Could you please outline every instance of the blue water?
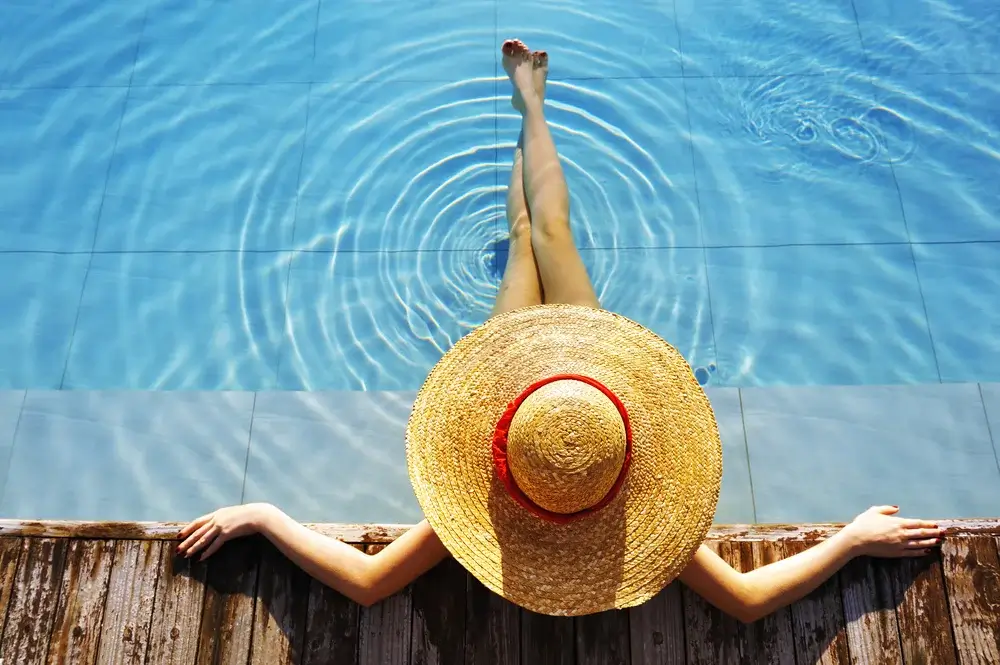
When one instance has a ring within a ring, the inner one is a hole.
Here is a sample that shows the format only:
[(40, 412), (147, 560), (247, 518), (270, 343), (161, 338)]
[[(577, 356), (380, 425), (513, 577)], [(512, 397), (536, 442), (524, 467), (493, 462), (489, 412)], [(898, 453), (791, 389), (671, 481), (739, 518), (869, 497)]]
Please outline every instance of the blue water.
[(548, 115), (569, 183), (575, 238), (604, 305), (653, 328), (683, 351), (706, 384), (724, 386), (1000, 381), (1000, 6), (993, 0), (817, 0), (802, 2), (695, 0), (436, 1), (226, 0), (5, 0), (0, 12), (0, 389), (415, 389), (441, 354), (488, 316), (506, 257), (504, 199), (518, 121), (498, 58), (502, 39), (516, 36), (551, 54)]

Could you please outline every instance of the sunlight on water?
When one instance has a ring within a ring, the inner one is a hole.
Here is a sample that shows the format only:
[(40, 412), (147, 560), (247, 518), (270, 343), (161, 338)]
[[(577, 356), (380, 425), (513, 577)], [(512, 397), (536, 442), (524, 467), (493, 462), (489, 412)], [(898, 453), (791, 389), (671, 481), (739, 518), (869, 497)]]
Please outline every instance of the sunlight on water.
[[(574, 237), (604, 305), (656, 330), (689, 358), (700, 381), (716, 385), (920, 382), (961, 375), (962, 356), (944, 341), (991, 334), (989, 316), (941, 317), (946, 291), (924, 284), (920, 256), (937, 256), (923, 244), (1000, 242), (1000, 196), (991, 176), (1000, 161), (1000, 43), (995, 39), (1000, 9), (986, 0), (787, 3), (676, 0), (672, 3), (540, 0), (525, 7), (482, 0), (393, 2), (378, 0), (351, 7), (317, 0), (212, 3), (195, 0), (144, 0), (132, 4), (54, 0), (46, 3), (9, 2), (0, 7), (0, 156), (1, 244), (14, 293), (4, 295), (3, 352), (22, 359), (2, 376), (10, 387), (413, 390), (442, 353), (489, 316), (507, 254), (505, 196), (520, 121), (497, 55), (502, 38), (514, 35), (551, 54), (546, 113), (569, 186)], [(59, 276), (47, 292), (39, 286), (46, 271)], [(979, 360), (990, 377), (997, 359)], [(952, 274), (928, 267), (938, 281)]]

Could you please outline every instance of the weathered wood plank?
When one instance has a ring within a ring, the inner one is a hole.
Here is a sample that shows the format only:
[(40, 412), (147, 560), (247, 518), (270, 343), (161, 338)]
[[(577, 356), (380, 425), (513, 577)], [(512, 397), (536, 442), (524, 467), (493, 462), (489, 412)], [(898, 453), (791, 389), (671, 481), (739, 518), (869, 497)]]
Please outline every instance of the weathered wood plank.
[(520, 627), (521, 612), (515, 605), (506, 601), (488, 589), (470, 574), (467, 579), (466, 663), (470, 665), (517, 665), (521, 662)]
[[(359, 651), (358, 664), (363, 665), (408, 665), (410, 657), (412, 615), (412, 587), (408, 587), (398, 593), (371, 606), (361, 608), (359, 620)], [(368, 545), (365, 550), (370, 554), (376, 554), (383, 549), (384, 545)]]
[(684, 615), (681, 586), (680, 582), (673, 582), (651, 600), (639, 606), (630, 609), (629, 624), (631, 661), (633, 665), (685, 665), (686, 659), (684, 628)]
[(146, 658), (161, 556), (164, 543), (149, 541), (115, 541), (114, 546), (114, 564), (110, 577), (98, 659), (99, 663), (143, 663)]
[(893, 600), (892, 581), (884, 567), (867, 557), (860, 557), (850, 562), (839, 573), (847, 637), (851, 661), (856, 665), (903, 665), (898, 626)]
[(594, 614), (576, 617), (575, 626), (578, 665), (627, 665), (631, 662), (629, 615), (626, 610), (612, 610)]
[(943, 567), (950, 609), (950, 615), (960, 663), (965, 664), (995, 665), (1000, 662), (1000, 569), (996, 540), (992, 538), (947, 538), (942, 545)]
[[(176, 540), (186, 523), (180, 522), (103, 522), (0, 520), (0, 536), (22, 536), (58, 538)], [(713, 525), (707, 536), (708, 541), (757, 540), (818, 542), (831, 536), (845, 526), (838, 523), (823, 524), (793, 524)], [(307, 523), (307, 527), (345, 542), (374, 544), (391, 542), (410, 529), (413, 525), (387, 524), (323, 524)], [(1000, 518), (982, 519), (942, 519), (935, 522), (947, 531), (949, 536), (973, 535), (1000, 536)]]
[[(687, 662), (691, 665), (714, 664), (738, 664), (740, 660), (738, 643), (739, 635), (739, 621), (715, 608), (686, 586), (682, 586), (682, 593), (685, 623)], [(718, 554), (721, 550), (719, 543), (705, 543)]]
[(521, 609), (520, 614), (520, 661), (528, 665), (535, 663), (543, 663), (547, 665), (574, 665), (575, 661), (574, 656), (576, 647), (575, 624), (573, 617), (558, 617), (541, 614)]
[(148, 662), (160, 665), (188, 665), (195, 662), (198, 650), (199, 634), (205, 590), (205, 582), (208, 566), (194, 558), (179, 556), (173, 543), (165, 543), (160, 562), (149, 641)]
[[(357, 662), (358, 654), (359, 605), (316, 579), (312, 579), (310, 583), (305, 642), (302, 665), (351, 665)], [(363, 550), (363, 546), (355, 544), (356, 548)]]
[(414, 583), (412, 593), (412, 630), (411, 661), (413, 665), (443, 665), (464, 663), (466, 622), (466, 571), (454, 559), (448, 558)]
[(894, 605), (896, 609), (903, 661), (908, 664), (952, 665), (956, 663), (954, 641), (940, 560), (940, 553), (936, 550), (931, 556), (914, 559), (910, 558), (881, 562), (892, 580)]
[(2, 644), (5, 630), (9, 604), (14, 585), (18, 562), (22, 551), (23, 543), (21, 538), (11, 537), (9, 538), (0, 538), (0, 644)]
[(245, 665), (249, 659), (254, 618), (255, 595), (261, 551), (262, 538), (248, 537), (228, 542), (209, 558), (199, 636), (197, 661), (200, 665), (209, 664)]
[(307, 614), (310, 577), (278, 551), (271, 543), (265, 542), (263, 546), (257, 588), (251, 657), (251, 664), (278, 664), (299, 665), (302, 656)]
[[(850, 662), (849, 648), (844, 628), (843, 608), (838, 579), (834, 576), (807, 596), (792, 605), (791, 611), (797, 658), (798, 662), (817, 663), (824, 665), (845, 665)], [(786, 557), (805, 550), (809, 545), (799, 542), (781, 543)]]
[(48, 653), (48, 662), (53, 664), (70, 663), (95, 663), (98, 653), (111, 572), (114, 560), (114, 544), (110, 541), (93, 541), (75, 540), (69, 542), (65, 565)]
[(6, 663), (43, 663), (46, 659), (66, 555), (67, 540), (26, 538), (23, 542), (8, 611), (4, 640), (0, 648), (0, 660)]
[[(750, 644), (749, 648), (763, 654), (764, 658), (761, 662), (770, 665), (795, 665), (795, 650), (790, 607), (783, 607), (756, 622), (751, 627), (747, 627), (747, 639)], [(741, 543), (741, 563), (746, 571), (749, 562), (749, 569), (756, 569), (780, 560), (783, 554), (777, 543), (769, 541), (760, 541), (751, 543)], [(748, 544), (750, 548), (750, 555), (748, 559), (744, 549)]]

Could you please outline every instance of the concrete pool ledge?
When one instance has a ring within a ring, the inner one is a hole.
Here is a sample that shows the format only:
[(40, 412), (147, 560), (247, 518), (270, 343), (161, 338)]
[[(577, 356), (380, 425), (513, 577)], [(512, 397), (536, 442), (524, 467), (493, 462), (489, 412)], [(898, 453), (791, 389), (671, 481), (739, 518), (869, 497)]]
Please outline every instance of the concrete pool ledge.
[[(0, 391), (0, 516), (48, 520), (184, 521), (222, 505), (267, 500), (304, 522), (414, 523), (422, 518), (407, 477), (403, 436), (415, 392), (49, 391)], [(874, 504), (899, 504), (904, 515), (935, 519), (990, 517), (1000, 512), (1000, 469), (995, 438), (1000, 434), (1000, 384), (965, 383), (835, 387), (707, 388), (717, 416), (724, 445), (724, 481), (716, 517), (717, 523), (840, 523)]]
[[(940, 547), (922, 559), (855, 559), (807, 597), (756, 622), (744, 625), (715, 609), (676, 580), (650, 601), (633, 608), (574, 618), (544, 616), (525, 611), (490, 592), (453, 560), (446, 560), (400, 592), (371, 606), (359, 606), (295, 567), (262, 536), (230, 541), (205, 563), (176, 556), (177, 523), (0, 522), (0, 658), (7, 662), (244, 662), (312, 664), (455, 663), (608, 663), (797, 662), (801, 663), (990, 662), (1000, 661), (1000, 557), (998, 551), (1000, 520), (947, 520), (948, 534)], [(837, 525), (723, 525), (712, 529), (705, 543), (737, 569), (745, 572), (804, 550), (836, 529)], [(406, 528), (398, 525), (310, 525), (373, 555)]]

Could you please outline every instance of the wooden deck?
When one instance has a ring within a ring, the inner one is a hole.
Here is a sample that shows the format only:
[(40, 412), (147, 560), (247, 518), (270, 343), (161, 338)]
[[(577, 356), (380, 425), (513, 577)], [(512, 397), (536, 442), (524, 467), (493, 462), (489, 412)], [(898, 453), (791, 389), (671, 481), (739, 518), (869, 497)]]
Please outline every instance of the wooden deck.
[[(372, 664), (444, 663), (545, 665), (729, 663), (911, 663), (946, 665), (953, 663), (1000, 664), (1000, 520), (942, 522), (950, 531), (940, 554), (921, 560), (856, 560), (808, 598), (757, 623), (744, 626), (714, 610), (677, 582), (640, 608), (572, 619), (542, 616), (523, 611), (487, 591), (452, 561), (447, 561), (400, 594), (370, 608), (361, 608), (305, 575), (260, 537), (233, 542), (203, 565), (175, 557), (173, 540), (181, 525), (0, 522), (0, 656), (4, 665), (27, 663), (221, 663)], [(713, 547), (736, 567), (746, 570), (799, 551), (835, 530), (834, 525), (714, 528), (709, 540)], [(326, 525), (312, 527), (372, 551), (384, 546), (403, 528)]]

